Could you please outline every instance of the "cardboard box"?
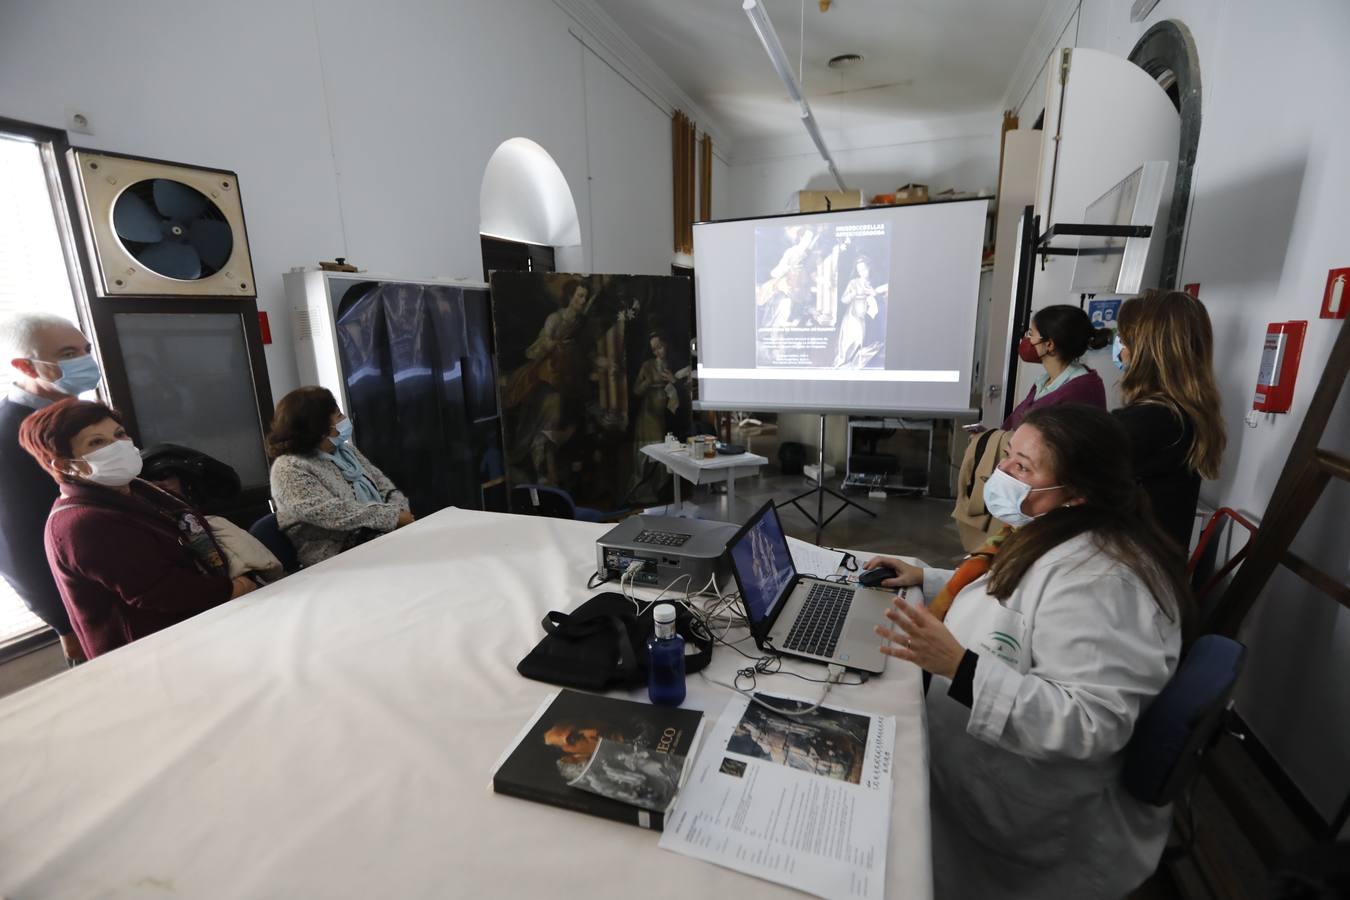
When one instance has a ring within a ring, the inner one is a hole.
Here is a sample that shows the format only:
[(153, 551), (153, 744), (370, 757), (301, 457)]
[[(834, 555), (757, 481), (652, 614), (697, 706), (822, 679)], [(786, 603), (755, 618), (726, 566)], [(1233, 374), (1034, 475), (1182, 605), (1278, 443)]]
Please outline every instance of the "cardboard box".
[(798, 212), (823, 212), (834, 210), (863, 208), (863, 192), (859, 189), (846, 191), (814, 191), (804, 190), (798, 192)]
[(895, 203), (899, 205), (929, 202), (928, 185), (912, 183), (898, 188), (895, 192)]

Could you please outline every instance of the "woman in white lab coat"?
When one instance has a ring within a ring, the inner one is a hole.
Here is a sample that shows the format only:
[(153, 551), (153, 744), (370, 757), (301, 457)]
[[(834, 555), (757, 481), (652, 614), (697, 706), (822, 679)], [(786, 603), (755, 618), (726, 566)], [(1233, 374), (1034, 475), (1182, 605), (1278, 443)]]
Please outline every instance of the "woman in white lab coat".
[(1170, 809), (1145, 806), (1126, 793), (1119, 779), (1123, 753), (1137, 719), (1173, 673), (1180, 647), (1182, 606), (1187, 595), (1176, 550), (1148, 516), (1130, 470), (1128, 438), (1107, 412), (1067, 403), (1031, 412), (1011, 438), (1008, 454), (986, 486), (985, 506), (1012, 528), (984, 557), (971, 557), (955, 572), (916, 568), (888, 556), (869, 561), (868, 566), (889, 565), (898, 573), (887, 585), (922, 584), (931, 606), (911, 607), (900, 597), (888, 615), (892, 625), (879, 629), (889, 655), (915, 663), (933, 675), (927, 694), (934, 871), (937, 898), (1121, 898), (1156, 868), (1168, 833)]

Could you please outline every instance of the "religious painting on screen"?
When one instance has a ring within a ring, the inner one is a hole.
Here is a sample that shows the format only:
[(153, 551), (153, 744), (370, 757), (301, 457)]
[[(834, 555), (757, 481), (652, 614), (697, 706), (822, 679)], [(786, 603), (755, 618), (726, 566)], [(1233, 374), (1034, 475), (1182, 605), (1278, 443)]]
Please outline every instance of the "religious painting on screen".
[(499, 272), (492, 275), (494, 329), (501, 382), (504, 438), (510, 483), (546, 485), (568, 490), (577, 505), (608, 510), (655, 504), (669, 495), (669, 475), (639, 452), (643, 445), (661, 442), (669, 432), (683, 440), (691, 430), (693, 296), (690, 279), (678, 277)]

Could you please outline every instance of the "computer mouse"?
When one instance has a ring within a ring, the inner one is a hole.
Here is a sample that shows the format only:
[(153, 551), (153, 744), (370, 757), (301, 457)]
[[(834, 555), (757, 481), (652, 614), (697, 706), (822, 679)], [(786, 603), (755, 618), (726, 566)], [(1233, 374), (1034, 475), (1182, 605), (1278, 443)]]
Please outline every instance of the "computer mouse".
[(858, 579), (858, 584), (868, 587), (879, 586), (885, 580), (896, 577), (898, 573), (890, 567), (882, 565), (872, 569), (866, 570), (859, 574)]

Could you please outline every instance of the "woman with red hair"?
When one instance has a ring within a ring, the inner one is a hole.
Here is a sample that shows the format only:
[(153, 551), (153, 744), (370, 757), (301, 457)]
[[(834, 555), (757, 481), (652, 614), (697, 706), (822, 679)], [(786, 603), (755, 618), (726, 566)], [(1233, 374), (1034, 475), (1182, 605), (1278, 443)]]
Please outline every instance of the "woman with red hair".
[(230, 579), (224, 558), (202, 516), (174, 496), (140, 479), (141, 455), (125, 431), (119, 413), (101, 404), (68, 398), (31, 415), (21, 424), (20, 443), (57, 482), (61, 490), (46, 523), (46, 551), (52, 572), (84, 652), (90, 659), (255, 589), (258, 583), (248, 576)]

